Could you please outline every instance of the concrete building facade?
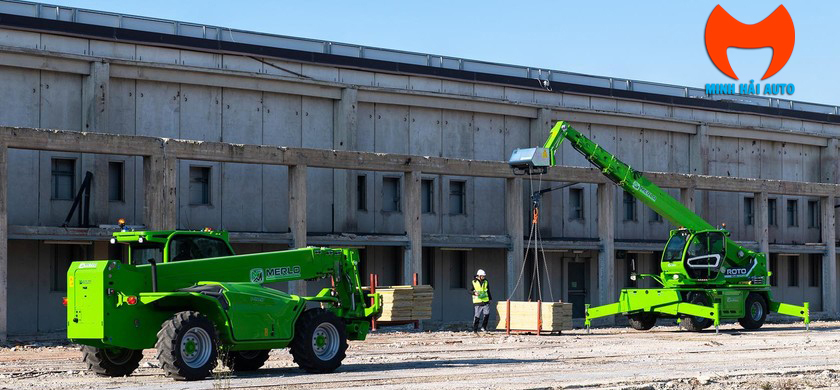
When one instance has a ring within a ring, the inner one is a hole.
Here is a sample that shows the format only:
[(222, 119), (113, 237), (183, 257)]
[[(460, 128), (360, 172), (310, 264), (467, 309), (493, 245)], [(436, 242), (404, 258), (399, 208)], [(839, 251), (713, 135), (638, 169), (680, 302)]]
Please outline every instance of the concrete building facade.
[[(631, 285), (630, 268), (657, 273), (659, 253), (672, 226), (590, 170), (584, 158), (566, 145), (556, 157), (566, 168), (542, 177), (514, 178), (499, 170), (514, 149), (541, 144), (554, 121), (562, 118), (636, 169), (658, 173), (651, 176), (713, 224), (726, 223), (736, 240), (769, 254), (776, 298), (793, 303), (810, 302), (813, 312), (838, 313), (835, 205), (840, 131), (839, 108), (773, 99), (722, 101), (697, 89), (590, 76), (246, 32), (22, 2), (2, 0), (0, 8), (0, 125), (110, 134), (104, 141), (181, 140), (172, 156), (139, 150), (56, 147), (57, 140), (15, 148), (21, 133), (7, 127), (0, 141), (1, 184), (0, 233), (0, 297), (0, 334), (15, 338), (57, 334), (65, 328), (64, 274), (70, 261), (121, 256), (106, 240), (117, 218), (153, 229), (210, 227), (232, 231), (235, 251), (243, 253), (310, 245), (352, 246), (361, 249), (363, 274), (378, 273), (381, 284), (408, 283), (414, 271), (435, 288), (434, 321), (466, 321), (471, 315), (467, 286), (475, 268), (488, 270), (494, 298), (527, 299), (533, 290), (533, 268), (522, 263), (527, 235), (530, 192), (561, 183), (578, 183), (545, 196), (539, 234), (544, 238), (546, 265), (540, 268), (543, 299), (596, 304), (613, 301), (622, 287)], [(319, 159), (289, 163), (252, 158), (246, 153), (214, 159), (208, 145), (234, 149), (236, 144), (324, 151)], [(92, 174), (90, 226), (78, 226), (75, 214), (67, 227), (62, 227), (88, 172)], [(314, 294), (323, 282), (276, 287)], [(402, 167), (383, 156), (410, 156)]]

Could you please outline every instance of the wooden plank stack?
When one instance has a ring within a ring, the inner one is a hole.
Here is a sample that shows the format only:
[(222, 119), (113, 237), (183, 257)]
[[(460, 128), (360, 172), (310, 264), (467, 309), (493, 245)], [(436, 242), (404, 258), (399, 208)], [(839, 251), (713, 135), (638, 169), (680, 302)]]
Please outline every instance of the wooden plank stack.
[(398, 321), (409, 321), (426, 319), (430, 319), (431, 315), (433, 294), (433, 288), (428, 285), (420, 285), (416, 286), (376, 286), (376, 292), (381, 294), (383, 310), (381, 316), (376, 320), (381, 322)]
[[(541, 315), (542, 325), (541, 330), (547, 332), (553, 332), (572, 329), (572, 303), (548, 302), (543, 302), (541, 305), (542, 314)], [(510, 301), (510, 330), (537, 331), (538, 317), (538, 302)], [(497, 330), (506, 330), (507, 308), (507, 301), (496, 302), (495, 309), (495, 316), (491, 317), (495, 324)]]

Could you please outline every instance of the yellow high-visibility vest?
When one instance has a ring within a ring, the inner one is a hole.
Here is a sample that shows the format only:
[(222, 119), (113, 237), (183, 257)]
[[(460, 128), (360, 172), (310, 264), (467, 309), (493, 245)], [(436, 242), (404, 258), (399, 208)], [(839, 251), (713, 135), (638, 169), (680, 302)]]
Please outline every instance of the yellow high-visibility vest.
[(474, 290), (477, 294), (472, 296), (472, 300), (474, 304), (485, 303), (490, 301), (488, 288), (488, 284), (487, 280), (480, 281), (474, 279), (472, 282)]

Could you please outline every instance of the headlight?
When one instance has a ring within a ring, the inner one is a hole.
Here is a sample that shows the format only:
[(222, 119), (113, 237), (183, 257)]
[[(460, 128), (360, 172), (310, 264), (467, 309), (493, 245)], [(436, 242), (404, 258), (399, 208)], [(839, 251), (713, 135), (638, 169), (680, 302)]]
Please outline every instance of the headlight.
[(674, 280), (678, 280), (679, 278), (679, 274), (673, 274), (673, 278)]

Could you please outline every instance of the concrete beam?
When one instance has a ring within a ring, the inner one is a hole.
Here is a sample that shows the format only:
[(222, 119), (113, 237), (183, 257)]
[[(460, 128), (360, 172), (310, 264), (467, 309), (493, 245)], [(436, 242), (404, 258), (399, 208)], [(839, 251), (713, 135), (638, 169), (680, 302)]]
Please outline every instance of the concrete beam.
[[(356, 199), (357, 193), (355, 186), (356, 171), (350, 170), (333, 170), (334, 222), (333, 231), (357, 231), (356, 208)], [(350, 88), (344, 88), (341, 94), (341, 99), (334, 102), (333, 149), (345, 151), (350, 150), (356, 150), (358, 105), (358, 90)]]
[(765, 254), (768, 261), (768, 270), (769, 268), (769, 223), (768, 194), (765, 192), (754, 193), (754, 206), (755, 210), (754, 215), (754, 226), (755, 230), (754, 234), (759, 246), (759, 251)]
[(708, 127), (708, 135), (713, 136), (764, 140), (819, 146), (826, 146), (827, 142), (826, 136), (804, 134), (800, 131), (787, 131), (762, 129), (746, 128), (742, 126), (726, 126), (717, 124)]
[(374, 103), (394, 104), (408, 106), (473, 112), (532, 118), (537, 117), (537, 107), (533, 105), (514, 104), (510, 102), (476, 97), (462, 97), (450, 96), (446, 97), (439, 94), (416, 92), (405, 92), (398, 90), (381, 90), (359, 89), (359, 101)]
[(835, 196), (822, 197), (820, 206), (822, 215), (821, 224), (822, 241), (825, 245), (825, 250), (822, 261), (822, 289), (823, 311), (831, 313), (835, 315), (840, 312), (838, 289), (837, 276), (837, 261), (835, 219)]
[(340, 99), (341, 89), (337, 83), (315, 83), (302, 80), (279, 76), (211, 69), (180, 66), (162, 65), (140, 65), (113, 60), (111, 67), (111, 76), (117, 78), (156, 81), (183, 84), (189, 84), (279, 93), (334, 99)]
[(5, 144), (0, 143), (0, 342), (6, 342), (8, 333), (8, 280), (9, 276), (8, 267), (8, 210), (7, 206), (8, 202), (7, 194), (8, 172), (8, 150)]
[(5, 126), (0, 126), (0, 142), (5, 143), (9, 148), (69, 152), (78, 153), (94, 153), (120, 155), (149, 156), (162, 153), (164, 139), (144, 136), (128, 136), (112, 134), (55, 130)]
[(511, 240), (511, 244), (507, 251), (506, 262), (506, 275), (507, 283), (506, 294), (513, 300), (523, 300), (524, 296), (525, 280), (522, 279), (524, 255), (524, 209), (522, 179), (518, 177), (514, 178), (509, 178), (506, 180), (505, 197), (506, 206), (505, 213), (507, 233)]
[(670, 118), (654, 118), (636, 115), (616, 113), (616, 114), (600, 112), (588, 112), (581, 110), (574, 110), (562, 109), (555, 112), (553, 119), (579, 123), (586, 123), (613, 126), (632, 127), (637, 128), (658, 130), (691, 134), (695, 134), (697, 126), (696, 122), (678, 120), (674, 120)]
[[(288, 175), (289, 185), (289, 223), (293, 241), (292, 248), (303, 248), (307, 246), (306, 236), (307, 230), (307, 165), (295, 165), (289, 167)], [(306, 295), (306, 286), (305, 281), (299, 280), (289, 282), (289, 291), (291, 294)]]
[(413, 280), (413, 274), (417, 273), (419, 282), (423, 280), (422, 251), (422, 239), (421, 198), (421, 173), (416, 171), (412, 171), (405, 174), (405, 184), (404, 195), (405, 203), (403, 212), (406, 234), (409, 240), (409, 245), (404, 249), (403, 272), (403, 283), (407, 284), (411, 284)]
[[(161, 155), (165, 146), (167, 155), (178, 159), (275, 165), (304, 165), (315, 167), (355, 170), (362, 166), (368, 171), (402, 172), (417, 171), (428, 174), (479, 177), (514, 178), (512, 171), (506, 162), (459, 159), (398, 154), (284, 147), (166, 139), (149, 137), (47, 130), (30, 128), (0, 127), (0, 142), (6, 142), (9, 148), (144, 156)], [(732, 192), (761, 192), (807, 196), (832, 196), (840, 191), (840, 186), (826, 183), (800, 182), (673, 173), (646, 172), (645, 176), (662, 188), (694, 188), (700, 190)], [(608, 183), (607, 179), (597, 170), (592, 168), (556, 166), (541, 178), (546, 181), (593, 183)]]
[[(615, 209), (614, 205), (615, 197), (615, 186), (612, 184), (599, 184), (597, 188), (598, 215), (597, 219), (598, 227), (598, 234), (600, 238), (598, 260), (598, 304), (603, 305), (616, 300), (616, 283), (614, 271), (615, 269)], [(610, 317), (607, 322), (614, 323), (614, 318)]]

